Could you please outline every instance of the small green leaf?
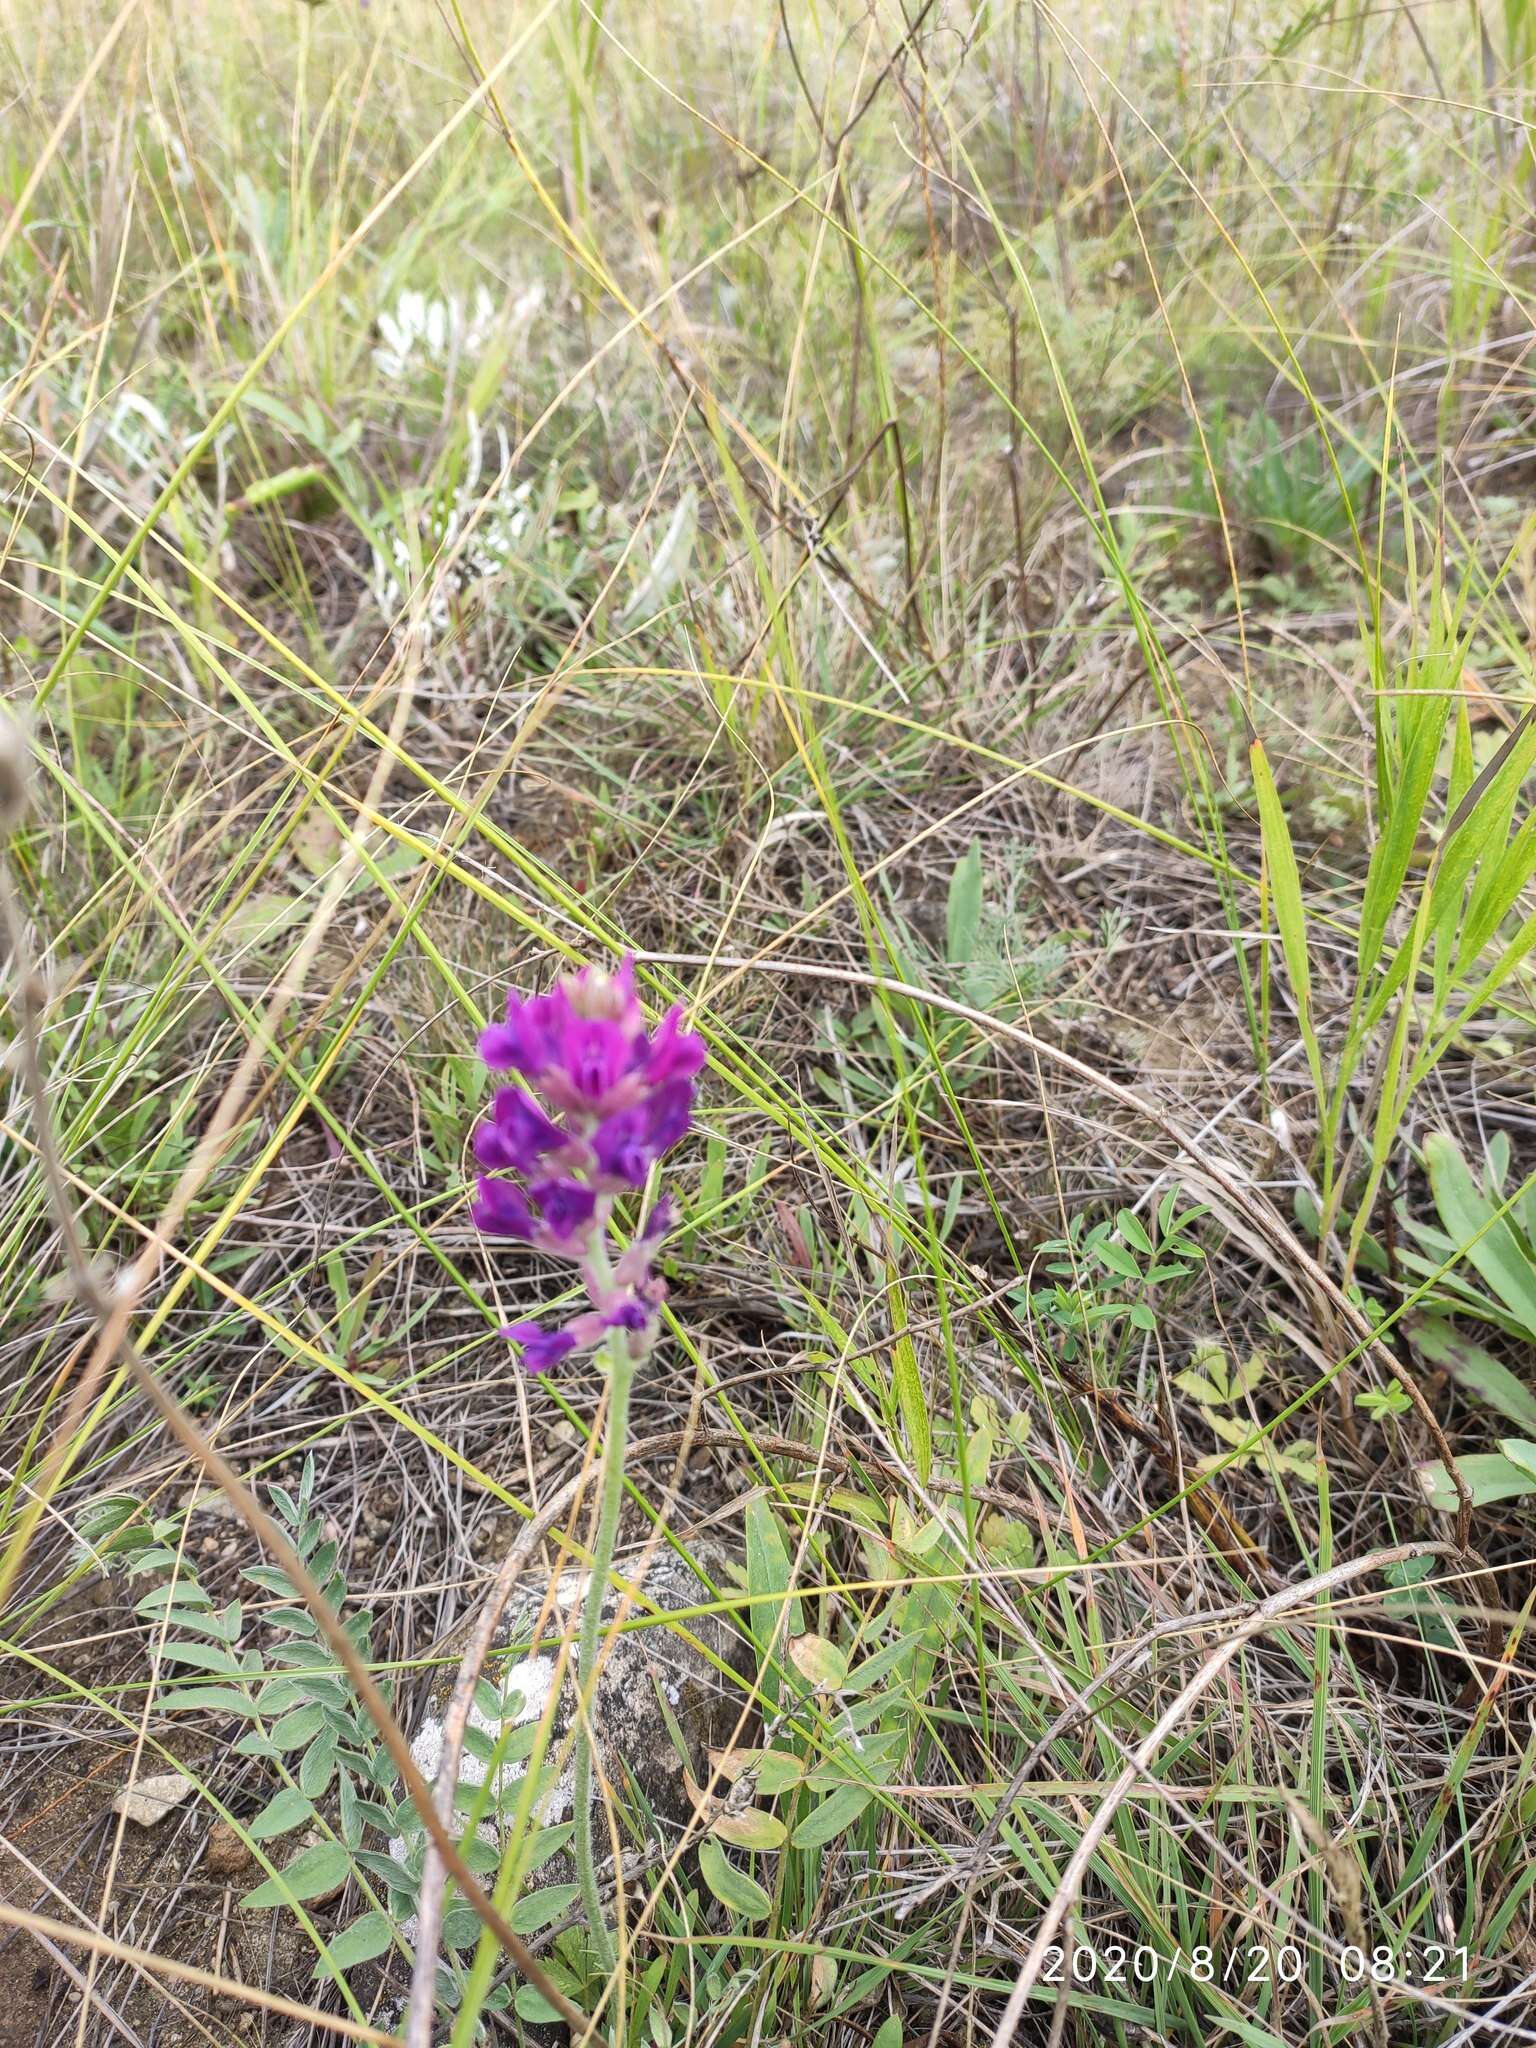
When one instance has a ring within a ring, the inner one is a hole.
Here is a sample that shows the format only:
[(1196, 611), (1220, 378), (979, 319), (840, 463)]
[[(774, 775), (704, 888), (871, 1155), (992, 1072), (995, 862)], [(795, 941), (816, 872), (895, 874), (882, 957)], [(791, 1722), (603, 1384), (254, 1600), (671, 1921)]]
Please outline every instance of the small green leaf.
[(796, 1848), (807, 1849), (823, 1846), (836, 1838), (855, 1822), (869, 1804), (874, 1794), (868, 1787), (854, 1785), (846, 1785), (832, 1793), (810, 1812), (794, 1829), (793, 1843)]
[(1139, 1282), (1142, 1277), (1141, 1270), (1132, 1256), (1124, 1247), (1110, 1240), (1105, 1240), (1096, 1247), (1097, 1255), (1102, 1264), (1118, 1276), (1132, 1282)]
[(579, 1886), (573, 1884), (548, 1887), (534, 1892), (518, 1901), (510, 1913), (509, 1923), (516, 1932), (523, 1934), (538, 1933), (564, 1915), (580, 1895)]
[[(528, 2024), (545, 2026), (562, 2024), (562, 2015), (530, 1984), (524, 1984), (518, 1990), (513, 2001), (516, 2014)], [(546, 1965), (552, 1980), (568, 1997), (580, 1990), (568, 1972)]]
[(758, 1920), (768, 1917), (771, 1911), (771, 1898), (762, 1886), (734, 1865), (713, 1837), (707, 1837), (700, 1843), (698, 1855), (699, 1868), (712, 1893), (729, 1911), (745, 1919)]
[(265, 1808), (246, 1826), (245, 1831), (253, 1840), (266, 1841), (283, 1835), (313, 1817), (312, 1803), (297, 1788), (285, 1786), (279, 1790)]
[(337, 1745), (336, 1736), (327, 1729), (305, 1751), (299, 1770), (299, 1784), (301, 1792), (312, 1798), (318, 1797), (329, 1786), (334, 1768)]
[(712, 1833), (737, 1846), (757, 1852), (773, 1851), (783, 1846), (788, 1832), (782, 1820), (760, 1808), (749, 1807), (741, 1811), (721, 1813), (712, 1824)]
[[(327, 1950), (331, 1964), (342, 1971), (374, 1959), (386, 1951), (391, 1944), (393, 1933), (391, 1922), (385, 1914), (377, 1911), (368, 1911), (330, 1941)], [(317, 1978), (326, 1974), (324, 1963), (317, 1965), (314, 1973)]]
[(270, 1730), (270, 1738), (275, 1747), (281, 1750), (293, 1749), (308, 1744), (323, 1726), (323, 1710), (319, 1704), (310, 1703), (284, 1715)]
[(260, 1909), (329, 1896), (345, 1882), (350, 1870), (350, 1859), (344, 1844), (327, 1840), (304, 1849), (276, 1876), (259, 1885), (241, 1901), (243, 1909)]
[(180, 1711), (196, 1711), (208, 1713), (228, 1713), (247, 1718), (253, 1718), (256, 1710), (247, 1696), (228, 1687), (206, 1686), (165, 1688), (160, 1697), (160, 1707)]
[(786, 1752), (771, 1750), (763, 1753), (752, 1766), (759, 1791), (766, 1796), (773, 1796), (799, 1782), (805, 1771), (805, 1765), (801, 1759)]
[(1153, 1256), (1154, 1246), (1143, 1225), (1132, 1211), (1122, 1207), (1117, 1213), (1117, 1227), (1121, 1235), (1135, 1250), (1147, 1257)]
[(805, 1634), (794, 1639), (789, 1646), (790, 1659), (798, 1671), (818, 1690), (836, 1691), (842, 1687), (847, 1674), (847, 1656), (824, 1637), (814, 1634)]
[(207, 1672), (225, 1676), (240, 1676), (240, 1666), (237, 1658), (224, 1645), (204, 1643), (172, 1642), (164, 1645), (161, 1654), (165, 1662), (182, 1664)]

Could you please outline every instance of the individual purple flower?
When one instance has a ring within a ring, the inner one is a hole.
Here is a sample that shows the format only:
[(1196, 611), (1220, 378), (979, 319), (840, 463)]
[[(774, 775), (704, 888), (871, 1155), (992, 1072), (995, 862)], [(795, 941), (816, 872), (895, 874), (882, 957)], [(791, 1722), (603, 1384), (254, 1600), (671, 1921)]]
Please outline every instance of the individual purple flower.
[(645, 1099), (604, 1119), (592, 1133), (591, 1144), (599, 1175), (614, 1189), (644, 1187), (652, 1166), (686, 1134), (690, 1124), (694, 1088), (691, 1079), (668, 1079)]
[(509, 1169), (527, 1173), (534, 1171), (544, 1157), (568, 1144), (567, 1136), (525, 1088), (509, 1087), (498, 1090), (494, 1101), (492, 1118), (478, 1127), (473, 1137), (476, 1160), (487, 1169)]
[(503, 1334), (521, 1346), (524, 1369), (533, 1375), (541, 1374), (577, 1347), (577, 1338), (565, 1329), (548, 1330), (531, 1320), (505, 1327)]
[(602, 1342), (610, 1331), (627, 1331), (631, 1357), (639, 1358), (653, 1345), (665, 1283), (651, 1271), (655, 1253), (673, 1218), (669, 1200), (654, 1203), (642, 1231), (616, 1261), (610, 1260), (608, 1228), (616, 1196), (644, 1187), (661, 1158), (690, 1130), (697, 1075), (706, 1056), (703, 1040), (683, 1027), (681, 1005), (669, 1010), (652, 1033), (637, 995), (632, 962), (627, 958), (614, 973), (594, 965), (560, 979), (550, 993), (530, 998), (509, 994), (505, 1021), (481, 1033), (480, 1054), (494, 1072), (517, 1075), (522, 1083), (497, 1089), (490, 1116), (473, 1132), (473, 1152), (481, 1169), (471, 1215), (483, 1234), (511, 1238), (576, 1263), (591, 1307), (557, 1330), (529, 1322), (512, 1325), (503, 1333), (520, 1346), (524, 1367), (534, 1374)]

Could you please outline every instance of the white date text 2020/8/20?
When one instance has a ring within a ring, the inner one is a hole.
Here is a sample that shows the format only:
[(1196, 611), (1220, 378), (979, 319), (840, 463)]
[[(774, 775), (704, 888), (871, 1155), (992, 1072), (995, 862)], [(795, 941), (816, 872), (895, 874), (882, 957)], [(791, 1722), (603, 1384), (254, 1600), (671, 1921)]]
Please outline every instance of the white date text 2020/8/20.
[[(1069, 1948), (1057, 1944), (1045, 1949), (1039, 1981), (1043, 1985), (1144, 1984), (1181, 1975), (1197, 1982), (1252, 1986), (1301, 1982), (1308, 1974), (1307, 1954), (1296, 1944), (1240, 1946), (1223, 1954), (1205, 1945), (1161, 1951), (1143, 1943), (1132, 1947), (1078, 1943)], [(1352, 1944), (1324, 1953), (1324, 1970), (1343, 1984), (1409, 1984), (1425, 1986), (1466, 1980), (1471, 1960), (1467, 1947), (1427, 1943), (1418, 1948), (1397, 1950), (1385, 1943), (1368, 1948)]]

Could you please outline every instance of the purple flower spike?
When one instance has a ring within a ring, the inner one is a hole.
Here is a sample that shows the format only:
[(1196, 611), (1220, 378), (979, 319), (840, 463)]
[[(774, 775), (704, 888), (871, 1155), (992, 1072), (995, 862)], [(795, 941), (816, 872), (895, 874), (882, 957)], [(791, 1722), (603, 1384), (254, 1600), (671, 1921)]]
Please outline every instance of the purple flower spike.
[(646, 1066), (646, 1078), (653, 1088), (676, 1077), (688, 1080), (701, 1069), (707, 1054), (702, 1037), (683, 1031), (681, 1024), (682, 1006), (673, 1006), (665, 1015), (651, 1043)]
[(526, 1370), (539, 1374), (575, 1351), (589, 1350), (613, 1330), (627, 1331), (631, 1355), (638, 1358), (654, 1343), (665, 1283), (652, 1272), (652, 1259), (673, 1218), (669, 1199), (656, 1202), (639, 1236), (610, 1264), (607, 1227), (616, 1195), (645, 1185), (659, 1161), (690, 1130), (696, 1082), (707, 1053), (702, 1038), (683, 1029), (681, 1006), (671, 1008), (651, 1034), (636, 991), (633, 964), (627, 957), (614, 972), (593, 965), (561, 978), (550, 993), (530, 998), (509, 994), (505, 1023), (491, 1025), (480, 1035), (480, 1055), (494, 1072), (519, 1075), (523, 1084), (499, 1088), (489, 1117), (474, 1132), (473, 1151), (482, 1171), (471, 1215), (483, 1234), (514, 1239), (577, 1263), (592, 1308), (556, 1331), (522, 1322), (503, 1332), (521, 1347)]

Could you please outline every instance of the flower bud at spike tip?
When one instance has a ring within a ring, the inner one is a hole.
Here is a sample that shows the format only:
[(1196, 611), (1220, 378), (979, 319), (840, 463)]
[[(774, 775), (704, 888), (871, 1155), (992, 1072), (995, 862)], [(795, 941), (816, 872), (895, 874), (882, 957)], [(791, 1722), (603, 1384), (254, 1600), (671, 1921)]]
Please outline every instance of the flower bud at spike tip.
[(670, 1199), (657, 1201), (632, 1244), (610, 1263), (607, 1227), (617, 1195), (642, 1188), (655, 1165), (690, 1129), (697, 1076), (706, 1056), (702, 1038), (683, 1029), (681, 1006), (674, 1006), (650, 1032), (637, 995), (632, 962), (627, 959), (613, 972), (594, 965), (560, 979), (551, 993), (530, 998), (508, 994), (505, 1023), (489, 1025), (479, 1038), (481, 1057), (496, 1074), (516, 1078), (496, 1091), (490, 1116), (477, 1126), (471, 1143), (480, 1171), (471, 1215), (482, 1234), (518, 1240), (576, 1265), (592, 1307), (557, 1329), (524, 1320), (502, 1331), (519, 1348), (525, 1369), (537, 1374), (602, 1342), (610, 1331), (626, 1331), (632, 1357), (642, 1357), (654, 1343), (665, 1283), (651, 1270), (655, 1252), (673, 1219)]

